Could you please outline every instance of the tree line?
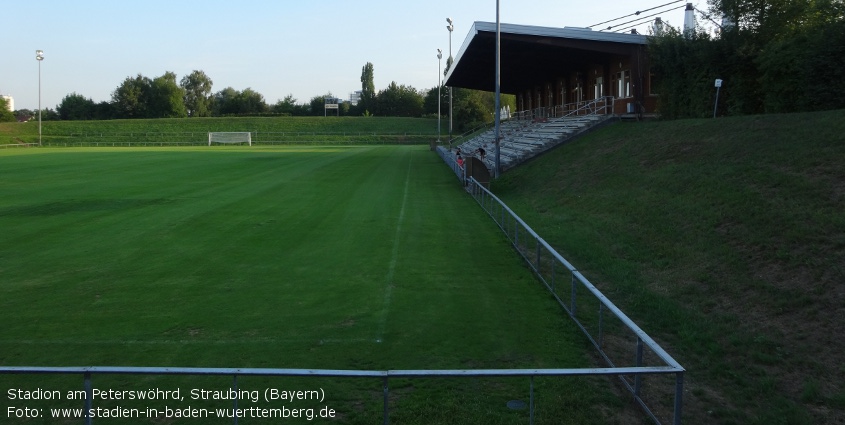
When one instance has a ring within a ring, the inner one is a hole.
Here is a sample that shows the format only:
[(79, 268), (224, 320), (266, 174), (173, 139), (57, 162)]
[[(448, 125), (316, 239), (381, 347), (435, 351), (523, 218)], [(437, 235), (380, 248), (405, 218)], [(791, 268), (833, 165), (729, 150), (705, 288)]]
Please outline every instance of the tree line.
[[(719, 114), (732, 115), (808, 111), (845, 108), (845, 68), (841, 65), (845, 52), (845, 2), (841, 0), (708, 0), (709, 15), (728, 17), (715, 36), (699, 30), (687, 34), (672, 28), (650, 39), (648, 48), (656, 90), (660, 95), (660, 113), (667, 118), (705, 117), (713, 114), (715, 98), (714, 80), (723, 79), (718, 108)], [(42, 110), (43, 120), (72, 120), (269, 115), (293, 116), (324, 115), (324, 97), (335, 97), (328, 93), (301, 103), (290, 94), (270, 106), (261, 94), (249, 88), (240, 91), (231, 87), (212, 93), (212, 80), (202, 71), (196, 70), (179, 80), (171, 71), (153, 79), (140, 75), (126, 78), (113, 92), (111, 100), (98, 103), (78, 93), (68, 94), (55, 109)], [(422, 90), (392, 82), (384, 90), (376, 91), (373, 82), (374, 66), (368, 62), (361, 71), (361, 99), (358, 105), (342, 104), (336, 113), (340, 115), (419, 116), (436, 116), (439, 102), (442, 117), (448, 112), (448, 92), (445, 87), (437, 88)], [(453, 119), (458, 132), (493, 119), (493, 93), (454, 88)], [(15, 120), (8, 112), (4, 100), (0, 98), (0, 121)], [(36, 116), (36, 111), (16, 111), (18, 117)], [(513, 96), (503, 96), (503, 105), (515, 106)], [(446, 71), (453, 62), (448, 57)]]
[[(290, 94), (269, 105), (263, 95), (250, 88), (239, 90), (229, 87), (213, 93), (213, 80), (203, 71), (195, 70), (179, 79), (174, 72), (166, 72), (158, 77), (150, 78), (140, 74), (125, 79), (112, 93), (109, 101), (96, 102), (76, 92), (66, 95), (55, 109), (42, 109), (42, 120), (91, 120), (176, 118), (242, 116), (321, 116), (325, 114), (325, 98), (335, 98), (330, 92), (312, 97), (310, 101), (301, 103)], [(447, 87), (440, 87), (438, 100), (438, 87), (421, 91), (411, 86), (392, 82), (384, 89), (376, 92), (374, 84), (374, 65), (368, 62), (361, 70), (361, 97), (357, 105), (346, 102), (340, 104), (337, 111), (329, 110), (330, 115), (358, 116), (437, 117), (439, 100), (441, 116), (448, 116), (449, 103)], [(453, 121), (458, 132), (492, 120), (494, 105), (493, 93), (453, 88)], [(15, 111), (19, 117), (35, 117), (38, 111)], [(512, 96), (503, 96), (503, 105), (516, 103)], [(14, 116), (4, 118), (14, 120)]]
[(649, 51), (660, 97), (660, 113), (667, 118), (704, 117), (713, 115), (716, 98), (715, 79), (722, 79), (724, 83), (719, 94), (718, 114), (723, 115), (799, 112), (845, 108), (845, 71), (845, 3), (841, 0), (708, 0), (709, 15), (726, 17), (715, 37), (700, 31), (685, 34), (678, 30), (671, 30), (650, 40)]

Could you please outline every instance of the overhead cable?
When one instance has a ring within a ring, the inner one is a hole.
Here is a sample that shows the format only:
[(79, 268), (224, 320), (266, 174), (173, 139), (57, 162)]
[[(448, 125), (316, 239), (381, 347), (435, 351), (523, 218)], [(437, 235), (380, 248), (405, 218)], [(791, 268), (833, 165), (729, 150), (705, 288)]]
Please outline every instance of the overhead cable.
[[(654, 7), (640, 11), (636, 11), (635, 13), (628, 15), (620, 17), (596, 24), (588, 26), (590, 28), (609, 23), (615, 21), (633, 16), (637, 16), (644, 12), (646, 12), (660, 8), (677, 3), (683, 2), (687, 0), (678, 0), (674, 1), (658, 6)], [(618, 25), (624, 25), (623, 23)]]
[[(664, 10), (651, 15), (644, 16), (633, 20), (622, 23), (612, 26), (607, 27), (606, 30), (610, 30), (616, 27), (629, 24), (634, 22), (646, 20), (652, 17), (657, 16), (664, 13), (680, 9), (686, 6), (681, 6), (673, 8)], [(619, 29), (613, 32), (618, 32), (632, 27), (626, 27), (628, 28)], [(636, 26), (642, 24), (641, 22), (633, 26)], [(604, 29), (598, 31), (604, 31)]]

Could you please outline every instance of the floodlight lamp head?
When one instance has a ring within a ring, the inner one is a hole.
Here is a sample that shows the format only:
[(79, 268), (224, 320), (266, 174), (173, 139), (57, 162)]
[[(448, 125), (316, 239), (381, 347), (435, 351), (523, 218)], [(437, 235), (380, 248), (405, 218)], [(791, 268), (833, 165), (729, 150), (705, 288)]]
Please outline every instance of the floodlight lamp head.
[(452, 19), (447, 17), (446, 19), (447, 23), (449, 23), (451, 26), (453, 23)]
[(44, 55), (42, 50), (36, 50), (36, 58), (39, 62), (40, 61), (44, 59)]
[(452, 32), (454, 27), (452, 26), (454, 25), (447, 25), (447, 27), (446, 27), (449, 32)]

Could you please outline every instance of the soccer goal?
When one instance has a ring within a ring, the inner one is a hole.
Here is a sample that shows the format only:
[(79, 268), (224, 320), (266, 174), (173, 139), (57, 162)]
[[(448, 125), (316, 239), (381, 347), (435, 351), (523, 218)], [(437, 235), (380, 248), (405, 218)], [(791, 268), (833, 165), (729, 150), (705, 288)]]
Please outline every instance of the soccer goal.
[(228, 144), (236, 144), (245, 143), (251, 146), (251, 132), (208, 132), (208, 144), (210, 147), (213, 143)]

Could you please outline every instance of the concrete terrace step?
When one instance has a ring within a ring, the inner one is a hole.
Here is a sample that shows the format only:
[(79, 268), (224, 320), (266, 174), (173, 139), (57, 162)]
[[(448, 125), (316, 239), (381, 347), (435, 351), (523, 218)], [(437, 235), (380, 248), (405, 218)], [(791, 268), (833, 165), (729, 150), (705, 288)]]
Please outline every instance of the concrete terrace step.
[[(576, 116), (550, 119), (542, 122), (511, 120), (502, 122), (500, 126), (500, 162), (504, 171), (514, 167), (526, 160), (536, 156), (609, 119), (611, 116), (583, 116)], [(491, 169), (495, 160), (495, 129), (491, 129), (461, 144), (460, 148), (464, 156), (476, 156), (477, 149), (483, 146), (486, 152), (485, 164)]]

